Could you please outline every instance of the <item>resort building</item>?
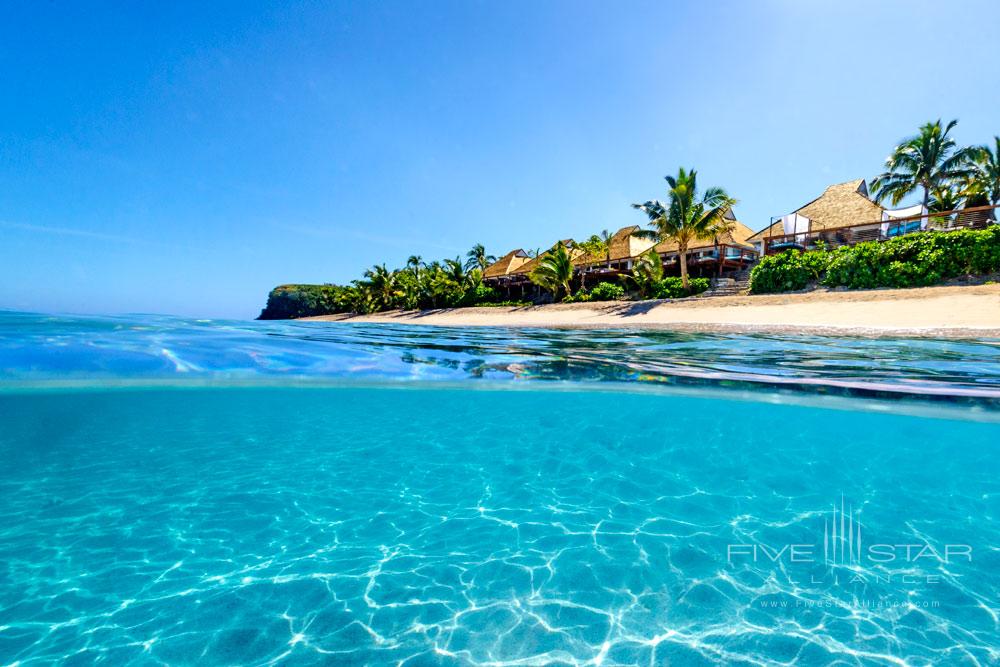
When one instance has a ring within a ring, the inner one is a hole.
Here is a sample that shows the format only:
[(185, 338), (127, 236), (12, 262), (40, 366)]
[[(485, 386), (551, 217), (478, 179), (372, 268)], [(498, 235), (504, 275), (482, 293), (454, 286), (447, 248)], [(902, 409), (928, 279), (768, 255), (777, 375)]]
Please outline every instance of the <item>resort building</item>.
[(808, 241), (814, 243), (821, 239), (833, 246), (878, 238), (885, 209), (870, 198), (865, 179), (857, 179), (844, 183), (831, 185), (818, 197), (790, 213), (773, 218), (770, 225), (747, 239), (760, 255), (769, 254), (791, 248), (804, 248)]
[(983, 227), (993, 221), (993, 207), (983, 206), (933, 213), (921, 205), (895, 209), (886, 209), (870, 198), (865, 179), (856, 180), (829, 186), (822, 195), (790, 213), (772, 218), (770, 225), (748, 239), (759, 255), (773, 254), (789, 249), (811, 249), (823, 246), (830, 248), (867, 241), (879, 241), (927, 229), (946, 230)]
[[(751, 229), (736, 219), (734, 212), (730, 209), (725, 215), (729, 222), (730, 230), (712, 239), (694, 241), (688, 246), (687, 263), (689, 274), (694, 277), (727, 277), (740, 274), (749, 268), (760, 254), (750, 240), (755, 235)], [(663, 262), (664, 270), (667, 275), (680, 275), (678, 244), (672, 240), (658, 243), (655, 247)]]
[[(608, 241), (606, 253), (595, 255), (578, 248), (572, 238), (560, 241), (568, 249), (574, 265), (574, 288), (588, 287), (604, 281), (617, 281), (620, 276), (629, 273), (640, 256), (654, 247), (661, 257), (666, 275), (680, 275), (680, 270), (676, 243), (666, 242), (659, 243), (639, 233), (641, 229), (637, 224), (620, 228)], [(729, 210), (726, 215), (732, 230), (712, 239), (694, 242), (688, 249), (688, 268), (692, 277), (730, 277), (748, 269), (759, 255), (748, 239), (754, 232), (737, 220), (733, 212)], [(508, 298), (516, 299), (541, 296), (541, 290), (530, 281), (529, 274), (552, 249), (531, 258), (521, 248), (510, 252), (484, 270), (484, 283), (500, 291)]]

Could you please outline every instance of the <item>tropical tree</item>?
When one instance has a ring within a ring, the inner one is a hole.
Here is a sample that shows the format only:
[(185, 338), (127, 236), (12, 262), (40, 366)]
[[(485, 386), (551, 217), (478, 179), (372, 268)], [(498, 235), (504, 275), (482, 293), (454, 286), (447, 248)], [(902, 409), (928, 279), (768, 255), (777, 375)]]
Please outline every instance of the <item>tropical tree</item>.
[(972, 172), (966, 184), (970, 194), (970, 199), (976, 198), (985, 204), (995, 206), (1000, 204), (1000, 136), (994, 136), (995, 143), (993, 149), (989, 146), (981, 146), (976, 149), (973, 163)]
[(561, 293), (570, 294), (571, 290), (570, 283), (573, 277), (574, 269), (571, 256), (564, 244), (560, 241), (555, 247), (541, 258), (538, 265), (529, 273), (529, 279), (535, 284), (552, 293), (554, 298), (558, 300)]
[(711, 239), (731, 229), (732, 223), (726, 217), (726, 213), (736, 204), (736, 200), (731, 197), (721, 187), (710, 187), (699, 197), (696, 170), (680, 168), (676, 177), (670, 176), (665, 177), (669, 187), (667, 201), (652, 200), (631, 206), (647, 214), (652, 230), (645, 230), (641, 235), (663, 241), (669, 240), (677, 243), (683, 288), (688, 291), (689, 283), (687, 265), (687, 250), (692, 241), (703, 239)]
[(429, 305), (434, 308), (455, 306), (459, 304), (465, 296), (467, 289), (466, 281), (467, 277), (460, 261), (456, 258), (455, 260), (445, 260), (443, 264), (434, 263), (433, 269), (428, 271), (427, 290), (427, 295), (429, 299)]
[(613, 235), (609, 231), (605, 229), (598, 234), (594, 234), (584, 241), (576, 243), (576, 247), (586, 252), (593, 257), (599, 257), (608, 264), (610, 264), (610, 241)]
[(364, 273), (365, 281), (359, 284), (369, 289), (378, 304), (384, 309), (388, 309), (394, 307), (394, 300), (397, 295), (396, 286), (396, 277), (395, 272), (388, 270), (384, 264), (372, 267)]
[(360, 314), (368, 314), (379, 310), (378, 299), (371, 285), (363, 281), (353, 280), (348, 290), (347, 296), (351, 311)]
[(945, 187), (936, 187), (932, 189), (930, 198), (927, 205), (928, 210), (933, 213), (937, 213), (954, 211), (960, 207), (965, 197), (965, 192), (953, 187), (943, 186)]
[(470, 282), (470, 274), (460, 260), (457, 256), (455, 259), (445, 259), (442, 266), (443, 273), (451, 280), (455, 283), (464, 287)]
[(414, 275), (419, 281), (420, 275), (420, 269), (423, 265), (423, 260), (421, 256), (417, 255), (412, 255), (407, 258), (406, 266)]
[(647, 297), (651, 296), (655, 287), (663, 278), (663, 270), (662, 261), (658, 252), (651, 248), (637, 259), (632, 268), (631, 277), (643, 297)]
[(491, 264), (495, 262), (497, 258), (495, 256), (487, 254), (485, 248), (482, 244), (475, 244), (472, 248), (466, 255), (467, 259), (465, 266), (467, 272), (477, 268), (482, 272)]
[(954, 140), (949, 137), (949, 133), (957, 124), (957, 120), (951, 120), (943, 127), (939, 119), (922, 125), (918, 134), (906, 139), (895, 148), (886, 160), (886, 171), (878, 176), (872, 183), (872, 191), (876, 200), (880, 202), (888, 198), (895, 206), (911, 193), (919, 189), (923, 192), (922, 204), (929, 208), (931, 196), (936, 189), (947, 188), (960, 181), (968, 179), (972, 173), (971, 165), (976, 155), (976, 148), (958, 148)]

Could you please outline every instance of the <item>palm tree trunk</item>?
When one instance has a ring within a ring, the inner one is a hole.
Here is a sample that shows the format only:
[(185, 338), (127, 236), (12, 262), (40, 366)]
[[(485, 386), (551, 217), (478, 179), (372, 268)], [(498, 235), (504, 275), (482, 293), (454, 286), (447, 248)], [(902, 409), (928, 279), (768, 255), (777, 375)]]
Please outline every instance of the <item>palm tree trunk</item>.
[(687, 292), (689, 288), (689, 284), (687, 264), (687, 247), (685, 243), (684, 245), (679, 245), (678, 249), (681, 272), (682, 284), (683, 289)]

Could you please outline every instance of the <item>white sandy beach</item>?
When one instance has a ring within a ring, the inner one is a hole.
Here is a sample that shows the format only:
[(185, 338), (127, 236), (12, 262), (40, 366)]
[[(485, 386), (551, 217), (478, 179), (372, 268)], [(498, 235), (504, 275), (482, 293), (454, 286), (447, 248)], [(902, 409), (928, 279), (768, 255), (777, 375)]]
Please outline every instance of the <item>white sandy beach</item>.
[(900, 290), (828, 291), (773, 295), (697, 298), (669, 301), (611, 302), (515, 307), (484, 307), (422, 311), (394, 311), (362, 316), (333, 315), (305, 319), (338, 322), (416, 324), (442, 326), (487, 326), (581, 328), (627, 327), (714, 330), (833, 332), (875, 335), (894, 334), (975, 337), (1000, 336), (1000, 285), (946, 286)]

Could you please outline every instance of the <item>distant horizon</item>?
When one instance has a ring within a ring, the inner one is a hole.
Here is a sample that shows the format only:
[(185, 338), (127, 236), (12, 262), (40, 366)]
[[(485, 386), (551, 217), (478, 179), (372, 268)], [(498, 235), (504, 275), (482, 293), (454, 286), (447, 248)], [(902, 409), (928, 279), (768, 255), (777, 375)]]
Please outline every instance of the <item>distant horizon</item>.
[[(958, 3), (943, 13), (933, 2), (842, 3), (827, 7), (777, 0), (748, 5), (730, 1), (701, 6), (632, 3), (623, 8), (583, 2), (504, 6), (438, 2), (417, 9), (397, 1), (381, 5), (198, 5), (112, 7), (25, 5), (1, 9), (0, 35), (7, 45), (0, 108), (0, 310), (73, 315), (159, 314), (200, 319), (253, 319), (279, 283), (346, 283), (374, 264), (401, 267), (412, 253), (429, 260), (455, 257), (479, 242), (498, 257), (514, 249), (548, 248), (556, 241), (646, 222), (629, 204), (665, 195), (664, 177), (682, 166), (698, 169), (701, 186), (723, 186), (737, 199), (736, 218), (755, 231), (821, 194), (828, 185), (877, 176), (891, 148), (929, 120), (958, 118), (954, 139), (964, 145), (987, 143), (999, 132), (1000, 58), (990, 40), (968, 40), (967, 27), (1000, 22), (1000, 5), (978, 0)], [(931, 45), (949, 45), (915, 68), (886, 60), (888, 41), (932, 35)], [(941, 84), (958, 92), (942, 103)], [(636, 28), (657, 25), (651, 37)]]

